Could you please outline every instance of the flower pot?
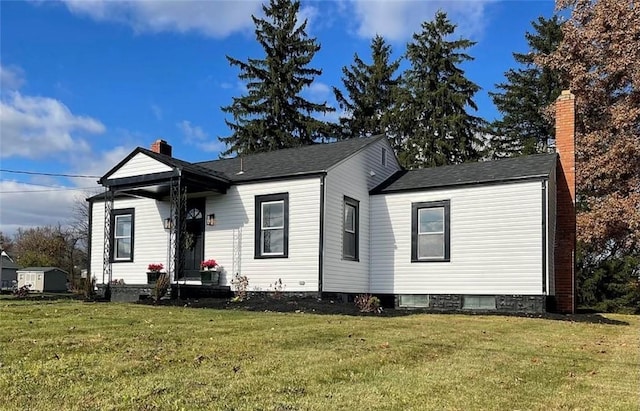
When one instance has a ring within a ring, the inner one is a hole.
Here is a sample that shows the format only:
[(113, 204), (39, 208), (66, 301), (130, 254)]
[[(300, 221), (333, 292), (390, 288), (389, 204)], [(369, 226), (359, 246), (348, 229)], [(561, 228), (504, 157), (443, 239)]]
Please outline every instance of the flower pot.
[(147, 283), (150, 284), (155, 284), (161, 274), (160, 272), (156, 271), (149, 271), (151, 272), (147, 272)]
[(219, 274), (216, 270), (210, 269), (205, 269), (200, 272), (202, 285), (203, 284), (212, 285), (218, 285), (219, 279)]

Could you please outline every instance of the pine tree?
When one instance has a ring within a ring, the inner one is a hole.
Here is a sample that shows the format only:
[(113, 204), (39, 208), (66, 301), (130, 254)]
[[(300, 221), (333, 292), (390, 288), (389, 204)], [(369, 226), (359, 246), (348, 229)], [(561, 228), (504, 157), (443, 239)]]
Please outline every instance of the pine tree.
[(371, 136), (385, 133), (390, 122), (390, 112), (393, 105), (398, 78), (393, 76), (400, 64), (399, 60), (390, 62), (391, 48), (380, 35), (371, 40), (371, 64), (364, 63), (356, 53), (354, 57), (354, 63), (349, 67), (342, 67), (343, 75), (342, 80), (346, 94), (337, 88), (333, 88), (336, 99), (341, 109), (347, 112), (349, 116), (341, 117), (337, 135), (339, 139)]
[(556, 50), (563, 37), (559, 18), (555, 16), (550, 19), (541, 17), (531, 23), (535, 32), (525, 34), (529, 49), (529, 53), (513, 53), (514, 60), (523, 67), (505, 72), (506, 82), (495, 85), (501, 91), (489, 93), (503, 118), (492, 122), (492, 138), (490, 146), (494, 158), (499, 158), (538, 153), (547, 151), (549, 141), (555, 138), (553, 121), (543, 114), (543, 109), (552, 104), (566, 85), (561, 79), (561, 73), (548, 67), (541, 67), (534, 62), (534, 56), (538, 54), (550, 54)]
[(438, 12), (433, 21), (422, 23), (422, 32), (414, 34), (412, 42), (408, 44), (406, 56), (411, 65), (403, 75), (402, 85), (395, 109), (396, 125), (395, 135), (402, 147), (399, 153), (399, 157), (404, 166), (410, 168), (429, 167), (475, 160), (479, 158), (477, 147), (479, 134), (483, 131), (485, 121), (468, 113), (467, 108), (478, 110), (473, 98), (480, 87), (466, 78), (459, 64), (474, 59), (463, 51), (476, 44), (468, 39), (446, 40), (454, 33), (456, 26), (451, 23), (444, 12)]
[(308, 101), (301, 96), (303, 89), (311, 85), (315, 77), (322, 74), (321, 70), (308, 67), (315, 54), (321, 48), (314, 38), (309, 38), (306, 32), (307, 21), (300, 23), (298, 19), (300, 4), (299, 0), (270, 0), (269, 5), (263, 5), (265, 19), (253, 16), (256, 38), (266, 53), (264, 59), (250, 58), (246, 62), (227, 56), (230, 65), (239, 67), (240, 71), (239, 78), (247, 83), (247, 94), (233, 99), (232, 104), (221, 109), (233, 116), (233, 121), (225, 121), (233, 132), (232, 136), (220, 138), (229, 148), (222, 155), (237, 154), (242, 155), (310, 144), (316, 140), (325, 137), (328, 130), (327, 124), (313, 117), (313, 113), (326, 113), (334, 110), (325, 104), (319, 104)]

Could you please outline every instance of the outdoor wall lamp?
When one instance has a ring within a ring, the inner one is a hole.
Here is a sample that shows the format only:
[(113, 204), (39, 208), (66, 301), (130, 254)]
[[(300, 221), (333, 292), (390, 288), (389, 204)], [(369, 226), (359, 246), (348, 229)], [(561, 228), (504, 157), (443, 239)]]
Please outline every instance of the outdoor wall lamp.
[(207, 216), (207, 220), (206, 224), (209, 226), (215, 226), (216, 221), (215, 218), (215, 214), (210, 214)]
[(169, 217), (164, 220), (164, 229), (169, 230), (171, 229), (173, 225), (172, 218)]

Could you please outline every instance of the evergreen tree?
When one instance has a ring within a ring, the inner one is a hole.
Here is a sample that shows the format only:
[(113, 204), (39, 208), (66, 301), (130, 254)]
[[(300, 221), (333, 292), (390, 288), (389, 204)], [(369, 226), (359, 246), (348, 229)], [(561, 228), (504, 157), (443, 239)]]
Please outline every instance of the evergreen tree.
[(299, 23), (298, 16), (300, 4), (299, 0), (270, 0), (269, 5), (263, 5), (265, 19), (253, 16), (256, 38), (266, 54), (263, 59), (250, 58), (246, 62), (227, 56), (230, 65), (239, 67), (240, 71), (239, 78), (247, 83), (247, 94), (233, 99), (232, 104), (221, 109), (233, 116), (233, 121), (225, 121), (233, 133), (230, 137), (219, 138), (229, 147), (222, 155), (235, 154), (243, 155), (309, 144), (326, 135), (328, 128), (327, 124), (313, 117), (313, 113), (326, 113), (334, 110), (325, 104), (319, 104), (308, 101), (301, 96), (302, 90), (312, 84), (315, 77), (321, 74), (321, 70), (308, 67), (315, 54), (320, 48), (315, 38), (309, 38), (306, 32), (307, 21)]
[(464, 162), (478, 159), (478, 135), (484, 130), (484, 120), (467, 113), (468, 108), (478, 110), (473, 98), (480, 87), (466, 78), (459, 64), (474, 59), (463, 51), (476, 44), (468, 39), (446, 40), (454, 33), (456, 26), (451, 23), (444, 12), (438, 12), (433, 21), (422, 23), (422, 32), (414, 34), (412, 42), (408, 44), (406, 56), (411, 65), (403, 75), (401, 91), (396, 105), (394, 122), (397, 127), (393, 135), (401, 146), (399, 157), (404, 166), (408, 168), (430, 167)]
[(357, 53), (354, 57), (354, 63), (349, 67), (343, 67), (343, 76), (342, 81), (347, 95), (337, 88), (333, 88), (336, 99), (340, 107), (348, 113), (347, 117), (341, 117), (337, 137), (343, 139), (376, 135), (385, 133), (390, 122), (390, 112), (393, 105), (398, 79), (394, 74), (399, 66), (399, 59), (390, 63), (391, 48), (380, 35), (371, 40), (371, 52), (372, 62), (368, 65), (361, 60)]
[(555, 51), (562, 40), (562, 31), (559, 18), (555, 16), (550, 19), (540, 17), (532, 23), (534, 33), (526, 32), (525, 37), (529, 47), (529, 53), (513, 53), (514, 60), (523, 67), (505, 72), (506, 82), (495, 85), (501, 91), (489, 93), (503, 118), (492, 123), (492, 133), (491, 150), (495, 158), (546, 152), (548, 147), (548, 141), (554, 139), (554, 122), (543, 114), (542, 110), (553, 103), (566, 84), (562, 80), (559, 72), (548, 67), (541, 67), (534, 62), (534, 56), (540, 54), (550, 54)]

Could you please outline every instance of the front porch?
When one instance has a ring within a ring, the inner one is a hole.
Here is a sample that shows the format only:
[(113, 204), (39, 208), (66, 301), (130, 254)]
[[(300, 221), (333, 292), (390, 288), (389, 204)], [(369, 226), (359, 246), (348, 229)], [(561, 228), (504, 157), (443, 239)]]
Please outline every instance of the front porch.
[[(175, 283), (170, 286), (168, 294), (163, 298), (174, 299), (220, 298), (230, 298), (234, 295), (229, 286), (198, 284), (183, 284)], [(112, 302), (135, 302), (153, 297), (154, 285), (149, 284), (145, 285), (127, 284), (99, 284), (97, 293)]]
[[(204, 295), (229, 293), (229, 288), (210, 284), (201, 284), (199, 274), (200, 264), (204, 259), (204, 242), (205, 220), (214, 216), (205, 216), (205, 199), (212, 194), (225, 194), (230, 185), (229, 180), (219, 173), (186, 163), (163, 154), (139, 148), (98, 181), (105, 187), (105, 193), (95, 198), (104, 201), (102, 279), (105, 289), (113, 288), (112, 301), (137, 300), (139, 296), (151, 295), (154, 286), (145, 282), (143, 268), (152, 263), (164, 263), (163, 271), (169, 275), (173, 296), (180, 296), (183, 290), (191, 294), (199, 294), (192, 291), (194, 287), (203, 288)], [(139, 202), (127, 209), (113, 209), (116, 198), (120, 208), (129, 198)], [(140, 167), (136, 164), (144, 164), (146, 173), (133, 173)], [(138, 231), (137, 237), (134, 244), (134, 230)], [(122, 279), (126, 284), (117, 284)], [(114, 276), (115, 263), (118, 268)]]

